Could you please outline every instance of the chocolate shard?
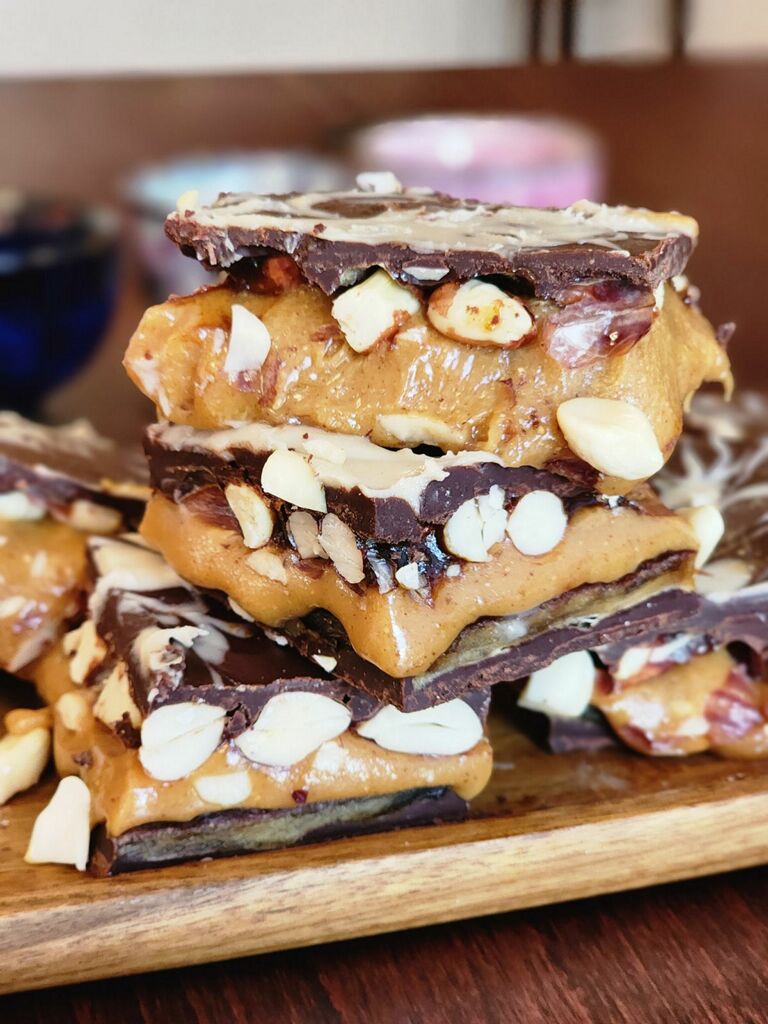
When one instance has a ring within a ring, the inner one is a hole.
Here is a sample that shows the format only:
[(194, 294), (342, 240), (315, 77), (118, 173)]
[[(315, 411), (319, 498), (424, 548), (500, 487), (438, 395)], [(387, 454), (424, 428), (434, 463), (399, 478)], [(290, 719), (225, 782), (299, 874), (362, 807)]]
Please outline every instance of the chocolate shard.
[(0, 412), (0, 493), (20, 490), (66, 520), (69, 508), (77, 501), (85, 501), (113, 509), (120, 513), (126, 526), (137, 527), (148, 493), (148, 473), (139, 446), (122, 446), (97, 434), (87, 423), (79, 421), (65, 426), (53, 427), (32, 422), (12, 412)]
[(693, 249), (698, 229), (694, 220), (675, 214), (657, 214), (647, 210), (604, 206), (584, 201), (562, 210), (504, 206), (458, 199), (421, 188), (389, 193), (358, 191), (278, 195), (222, 194), (214, 204), (175, 212), (166, 220), (166, 233), (182, 250), (212, 268), (245, 268), (269, 253), (290, 254), (306, 279), (330, 294), (371, 267), (384, 267), (390, 275), (417, 286), (490, 275), (504, 275), (522, 280), (539, 296), (549, 296), (574, 281), (604, 276), (619, 278), (650, 288), (682, 272)]
[(116, 837), (109, 836), (102, 825), (94, 832), (88, 872), (100, 877), (210, 857), (225, 857), (409, 827), (463, 820), (468, 812), (468, 804), (447, 787), (413, 789), (385, 795), (299, 805), (294, 808), (275, 810), (235, 810), (212, 813), (187, 822), (153, 823), (136, 827)]

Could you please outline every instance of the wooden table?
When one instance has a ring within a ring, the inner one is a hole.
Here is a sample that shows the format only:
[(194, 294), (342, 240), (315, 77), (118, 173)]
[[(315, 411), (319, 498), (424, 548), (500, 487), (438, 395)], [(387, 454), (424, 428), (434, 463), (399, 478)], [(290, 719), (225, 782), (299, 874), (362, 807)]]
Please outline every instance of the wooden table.
[[(113, 197), (116, 177), (133, 165), (183, 150), (250, 145), (327, 146), (341, 128), (355, 122), (423, 109), (559, 111), (590, 124), (606, 140), (611, 162), (609, 199), (664, 208), (674, 205), (700, 218), (703, 240), (693, 267), (706, 310), (714, 320), (736, 319), (740, 327), (732, 353), (741, 382), (768, 384), (763, 308), (768, 254), (765, 171), (768, 161), (768, 64), (623, 67), (570, 66), (454, 72), (311, 75), (0, 85), (0, 181), (103, 198)], [(738, 1024), (768, 1020), (768, 873), (753, 871), (412, 932), (198, 968), (0, 999), (1, 1024), (136, 1022), (369, 1022), (404, 1024), (424, 1022), (676, 1022)], [(60, 396), (58, 409), (90, 412), (99, 425), (111, 426), (118, 403), (133, 425), (147, 410), (116, 371), (119, 355), (140, 308), (138, 290), (129, 283), (107, 344), (84, 377)]]

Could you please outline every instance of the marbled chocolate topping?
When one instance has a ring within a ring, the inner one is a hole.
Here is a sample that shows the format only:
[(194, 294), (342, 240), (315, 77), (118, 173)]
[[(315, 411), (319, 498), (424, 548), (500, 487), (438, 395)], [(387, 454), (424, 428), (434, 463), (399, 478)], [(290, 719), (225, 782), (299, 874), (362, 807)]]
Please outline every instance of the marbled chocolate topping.
[(290, 255), (306, 279), (330, 295), (375, 265), (405, 282), (424, 287), (484, 275), (504, 275), (524, 280), (539, 296), (548, 296), (574, 281), (609, 276), (651, 288), (683, 271), (694, 246), (699, 227), (692, 218), (625, 207), (610, 207), (582, 201), (562, 210), (504, 206), (459, 199), (422, 188), (386, 193), (357, 190), (340, 192), (269, 195), (225, 192), (211, 206), (183, 207), (167, 218), (166, 233), (182, 250), (212, 268), (236, 268), (275, 252)]
[(84, 500), (116, 509), (122, 513), (128, 525), (137, 525), (147, 496), (147, 470), (139, 446), (122, 446), (97, 434), (86, 421), (78, 421), (68, 425), (55, 427), (34, 423), (12, 412), (0, 412), (0, 493), (21, 490), (52, 509), (65, 509), (77, 500)]

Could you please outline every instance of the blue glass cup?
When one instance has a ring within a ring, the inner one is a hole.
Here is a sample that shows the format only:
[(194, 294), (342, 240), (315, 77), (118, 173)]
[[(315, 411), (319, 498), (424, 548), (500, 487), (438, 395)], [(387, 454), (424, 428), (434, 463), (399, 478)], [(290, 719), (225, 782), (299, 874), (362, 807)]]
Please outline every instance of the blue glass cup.
[(77, 372), (86, 363), (103, 337), (114, 306), (117, 280), (117, 219), (111, 211), (71, 201), (24, 195), (14, 191), (0, 191), (0, 407), (34, 415), (44, 395)]

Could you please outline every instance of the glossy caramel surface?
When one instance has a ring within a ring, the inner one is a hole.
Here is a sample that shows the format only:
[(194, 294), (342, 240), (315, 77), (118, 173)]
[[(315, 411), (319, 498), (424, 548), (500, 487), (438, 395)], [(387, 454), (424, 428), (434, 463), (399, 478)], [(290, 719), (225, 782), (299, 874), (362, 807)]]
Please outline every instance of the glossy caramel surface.
[[(380, 342), (364, 354), (353, 351), (340, 334), (331, 314), (331, 300), (317, 289), (301, 285), (278, 295), (264, 295), (223, 284), (149, 308), (128, 345), (124, 363), (131, 378), (157, 405), (163, 418), (201, 428), (221, 427), (234, 422), (260, 420), (275, 424), (296, 421), (338, 432), (370, 435), (375, 442), (396, 447), (405, 442), (381, 426), (379, 416), (408, 414), (428, 418), (429, 440), (446, 450), (481, 449), (497, 452), (509, 465), (541, 465), (570, 453), (555, 420), (558, 405), (571, 397), (594, 396), (625, 400), (640, 407), (650, 419), (662, 451), (668, 457), (681, 430), (683, 404), (704, 380), (730, 382), (727, 356), (704, 317), (667, 284), (663, 304), (647, 334), (624, 353), (608, 354), (585, 366), (569, 367), (550, 357), (540, 336), (519, 348), (505, 349), (453, 341), (436, 331), (420, 312), (411, 317), (390, 341)], [(260, 317), (269, 331), (272, 346), (261, 370), (231, 379), (224, 372), (232, 304), (241, 304)]]

